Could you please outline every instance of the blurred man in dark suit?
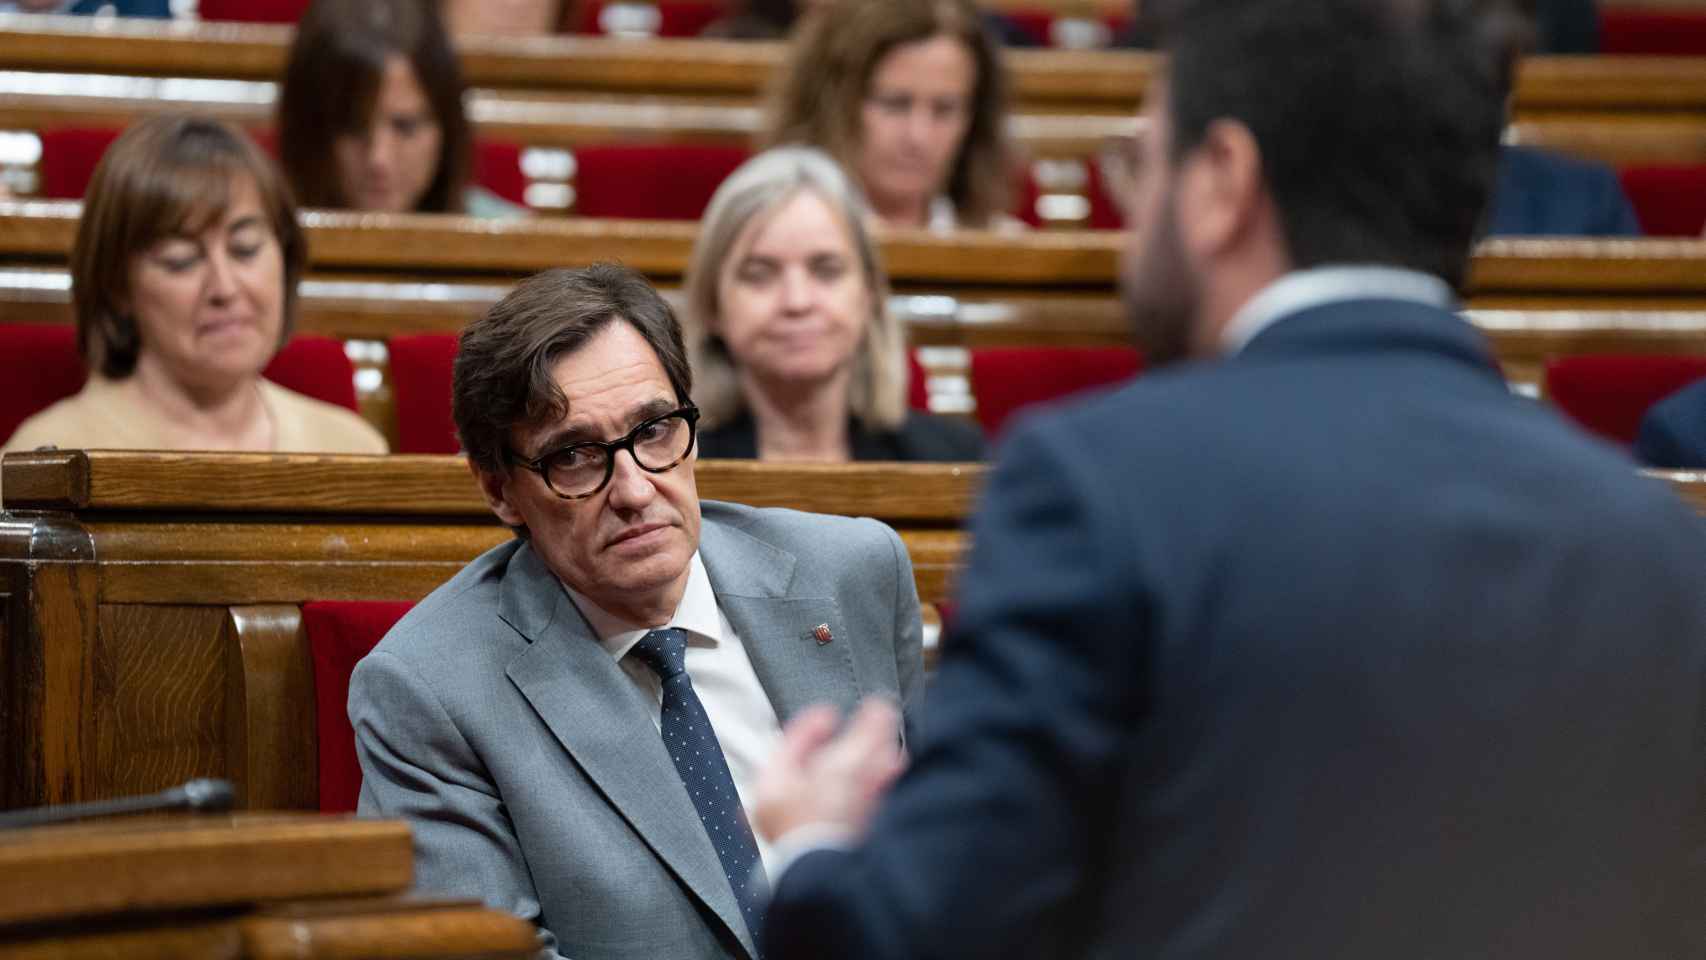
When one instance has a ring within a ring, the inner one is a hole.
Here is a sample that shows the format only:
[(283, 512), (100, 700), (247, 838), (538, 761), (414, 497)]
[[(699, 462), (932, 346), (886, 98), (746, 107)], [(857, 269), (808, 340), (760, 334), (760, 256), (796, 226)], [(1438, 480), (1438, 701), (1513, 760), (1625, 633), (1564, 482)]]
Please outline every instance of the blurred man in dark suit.
[(1153, 361), (1193, 361), (1017, 429), (1006, 444), (978, 516), (959, 609), (908, 770), (881, 805), (875, 800), (896, 763), (891, 711), (868, 705), (839, 736), (829, 711), (802, 716), (760, 782), (756, 821), (786, 852), (762, 940), (768, 960), (798, 957), (1659, 958), (1694, 956), (1683, 929), (1703, 901), (1686, 888), (1697, 847), (1706, 644), (1706, 548), (1688, 510), (1665, 489), (1543, 408), (1510, 395), (1483, 339), (1452, 311), (1495, 171), (1502, 118), (1497, 64), (1511, 20), (1479, 0), (1196, 0), (1162, 19), (1170, 72), (1148, 97), (1149, 137), (1133, 203), (1126, 290), (1140, 337)]

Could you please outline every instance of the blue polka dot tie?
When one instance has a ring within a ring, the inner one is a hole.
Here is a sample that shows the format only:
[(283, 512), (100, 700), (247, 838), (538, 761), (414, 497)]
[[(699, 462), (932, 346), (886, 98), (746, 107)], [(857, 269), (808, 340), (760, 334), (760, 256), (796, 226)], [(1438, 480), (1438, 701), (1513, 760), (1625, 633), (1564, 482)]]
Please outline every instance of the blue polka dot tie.
[(651, 631), (631, 651), (658, 674), (662, 682), (661, 734), (705, 829), (714, 846), (752, 936), (757, 939), (762, 906), (767, 899), (766, 883), (758, 869), (759, 853), (720, 744), (684, 666), (688, 638), (683, 631), (674, 628)]

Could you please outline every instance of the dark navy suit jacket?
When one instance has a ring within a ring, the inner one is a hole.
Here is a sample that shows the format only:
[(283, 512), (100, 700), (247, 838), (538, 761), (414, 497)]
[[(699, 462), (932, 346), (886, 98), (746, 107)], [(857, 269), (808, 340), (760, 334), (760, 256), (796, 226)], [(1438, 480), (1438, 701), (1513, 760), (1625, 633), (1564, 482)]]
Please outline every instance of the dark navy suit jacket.
[(1191, 957), (1196, 958), (1671, 958), (1683, 955), (1681, 921), (1706, 903), (1683, 889), (1697, 836), (1706, 645), (1706, 547), (1689, 511), (1660, 483), (1637, 476), (1626, 458), (1506, 390), (1478, 333), (1451, 314), (1418, 304), (1365, 300), (1315, 308), (1280, 320), (1231, 360), (1154, 374), (1072, 410), (1024, 422), (1004, 446), (976, 521), (955, 634), (946, 641), (912, 762), (858, 848), (806, 854), (779, 878), (765, 930), (767, 958)]
[(1706, 379), (1682, 388), (1651, 407), (1641, 421), (1634, 449), (1636, 457), (1647, 465), (1659, 468), (1696, 470), (1706, 468)]
[(1501, 158), (1487, 232), (1499, 235), (1641, 236), (1641, 226), (1614, 170), (1604, 165), (1549, 151), (1522, 147), (1504, 147)]

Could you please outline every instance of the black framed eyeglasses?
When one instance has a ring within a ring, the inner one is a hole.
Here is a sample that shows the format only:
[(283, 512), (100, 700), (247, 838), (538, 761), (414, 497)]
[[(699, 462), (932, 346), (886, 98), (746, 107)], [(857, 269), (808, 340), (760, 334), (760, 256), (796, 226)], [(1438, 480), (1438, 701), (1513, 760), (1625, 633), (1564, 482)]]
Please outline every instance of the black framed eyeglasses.
[(593, 496), (605, 487), (613, 476), (616, 453), (626, 449), (641, 469), (654, 474), (667, 472), (685, 460), (694, 447), (699, 410), (690, 403), (673, 411), (643, 421), (622, 438), (612, 441), (579, 441), (548, 452), (535, 459), (525, 459), (511, 451), (510, 456), (514, 462), (538, 473), (555, 495), (562, 499), (577, 500)]

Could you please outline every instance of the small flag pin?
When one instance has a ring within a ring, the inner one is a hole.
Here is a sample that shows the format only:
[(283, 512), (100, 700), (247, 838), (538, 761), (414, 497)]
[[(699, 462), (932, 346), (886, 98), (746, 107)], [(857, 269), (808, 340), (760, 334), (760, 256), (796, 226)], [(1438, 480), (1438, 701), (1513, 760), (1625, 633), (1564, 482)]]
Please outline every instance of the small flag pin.
[(829, 625), (827, 623), (817, 625), (812, 632), (816, 640), (819, 645), (825, 645), (831, 642), (833, 638)]

